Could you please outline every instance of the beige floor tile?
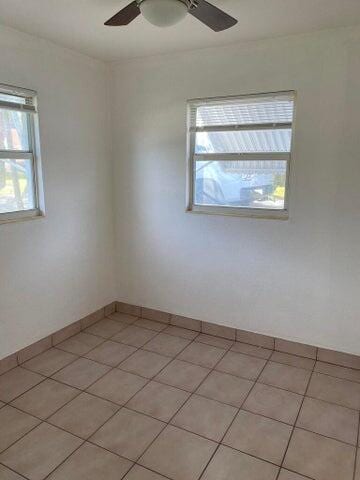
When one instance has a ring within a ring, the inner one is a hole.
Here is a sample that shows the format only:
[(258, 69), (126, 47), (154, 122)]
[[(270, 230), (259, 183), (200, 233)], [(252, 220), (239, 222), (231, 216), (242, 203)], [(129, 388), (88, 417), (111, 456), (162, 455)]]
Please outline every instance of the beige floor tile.
[(255, 380), (259, 375), (266, 363), (266, 360), (257, 358), (256, 357), (230, 351), (225, 356), (219, 363), (216, 367), (216, 370), (252, 380)]
[(39, 383), (44, 380), (43, 376), (20, 367), (17, 367), (7, 372), (0, 376), (0, 400), (3, 400), (5, 402), (9, 402)]
[(292, 426), (258, 415), (241, 410), (225, 436), (223, 443), (228, 446), (275, 464), (281, 465), (290, 437), (292, 430)]
[(139, 318), (135, 323), (136, 326), (152, 330), (158, 332), (160, 332), (165, 329), (168, 325), (168, 324), (163, 323), (143, 318)]
[(123, 480), (167, 480), (166, 477), (162, 477), (164, 476), (158, 474), (138, 465), (134, 465), (134, 466), (130, 471), (124, 478)]
[(360, 383), (360, 370), (352, 369), (331, 364), (318, 361), (315, 366), (315, 372), (321, 373), (340, 378)]
[(308, 370), (312, 370), (315, 364), (315, 360), (312, 359), (285, 353), (274, 351), (271, 357), (271, 361), (291, 366), (301, 368)]
[(196, 389), (208, 374), (210, 370), (203, 367), (178, 360), (173, 360), (170, 364), (155, 377), (157, 381), (192, 392)]
[(19, 475), (6, 467), (2, 465), (0, 465), (0, 479), (3, 480), (24, 480), (24, 477)]
[(131, 399), (127, 406), (129, 408), (156, 418), (165, 422), (169, 421), (185, 402), (188, 398), (190, 394), (182, 390), (166, 385), (155, 382), (150, 382)]
[(350, 408), (360, 410), (360, 384), (318, 373), (314, 373), (310, 382), (307, 395), (313, 397)]
[(357, 439), (359, 416), (359, 412), (340, 406), (315, 399), (309, 398), (305, 398), (303, 405), (300, 412), (298, 420), (296, 425), (307, 430), (330, 437), (348, 443), (356, 445)]
[(42, 419), (46, 419), (65, 404), (75, 397), (79, 394), (79, 390), (55, 381), (51, 379), (47, 379), (19, 397), (11, 403), (17, 408)]
[(302, 402), (303, 397), (297, 394), (269, 386), (257, 383), (254, 387), (243, 406), (245, 410), (262, 415), (290, 424), (294, 424)]
[(284, 461), (284, 467), (303, 475), (309, 476), (315, 480), (352, 480), (353, 476), (355, 453), (355, 448), (349, 445), (309, 432), (299, 429), (295, 429)]
[(0, 453), (40, 423), (40, 420), (37, 419), (10, 406), (5, 406), (0, 412)]
[(138, 327), (134, 325), (130, 325), (130, 326), (123, 330), (119, 333), (112, 337), (112, 340), (136, 347), (138, 348), (144, 345), (150, 340), (157, 335), (158, 332), (147, 329)]
[(72, 337), (57, 345), (56, 348), (75, 354), (79, 355), (83, 355), (85, 354), (98, 345), (102, 343), (105, 339), (93, 335), (81, 332)]
[(237, 412), (236, 408), (216, 401), (199, 396), (193, 395), (180, 410), (171, 422), (174, 425), (197, 434), (218, 442), (220, 441), (234, 418)]
[(85, 329), (85, 332), (107, 339), (118, 333), (127, 327), (127, 324), (118, 322), (107, 318), (105, 318), (91, 326)]
[(133, 411), (123, 408), (92, 436), (90, 440), (94, 443), (128, 459), (136, 461), (145, 450), (161, 431), (166, 424), (157, 420)]
[(282, 469), (278, 478), (278, 480), (309, 480), (309, 479), (301, 475), (299, 475), (297, 474), (284, 469)]
[(223, 356), (225, 354), (225, 350), (212, 346), (197, 342), (192, 342), (178, 357), (178, 359), (186, 361), (205, 367), (209, 368), (213, 368)]
[(269, 362), (264, 369), (259, 378), (259, 382), (288, 390), (295, 393), (304, 394), (306, 390), (311, 375), (310, 371), (274, 362)]
[(79, 389), (85, 389), (111, 369), (109, 367), (84, 358), (80, 358), (51, 377), (59, 381)]
[(197, 480), (214, 452), (216, 447), (216, 443), (172, 426), (168, 426), (160, 435), (141, 458), (139, 462), (142, 465), (174, 480)]
[(63, 407), (50, 418), (48, 422), (65, 430), (75, 435), (86, 439), (91, 435), (101, 426), (114, 414), (118, 411), (119, 407), (109, 401), (95, 397), (86, 393), (82, 393), (82, 394)]
[(118, 366), (120, 363), (136, 351), (136, 348), (131, 346), (111, 341), (106, 341), (91, 351), (84, 355), (85, 357), (104, 364), (114, 367)]
[(135, 375), (116, 369), (111, 371), (89, 388), (87, 392), (111, 401), (120, 405), (124, 404), (147, 383), (147, 380)]
[(357, 455), (356, 468), (355, 476), (354, 480), (360, 480), (360, 447), (357, 451)]
[(192, 340), (196, 337), (198, 336), (198, 332), (170, 325), (163, 330), (163, 333), (180, 337), (185, 339)]
[(198, 389), (196, 393), (215, 400), (237, 407), (241, 406), (253, 385), (252, 381), (240, 378), (224, 373), (213, 371), (206, 379)]
[(52, 348), (26, 362), (21, 366), (35, 372), (41, 374), (45, 376), (50, 376), (67, 365), (76, 360), (77, 356), (64, 351), (60, 350), (56, 348)]
[(238, 352), (236, 353), (241, 353), (254, 356), (260, 358), (265, 359), (269, 359), (273, 351), (272, 350), (261, 347), (239, 342), (235, 342), (231, 349), (231, 351)]
[(206, 334), (201, 334), (196, 337), (195, 341), (198, 342), (213, 346), (224, 349), (228, 349), (231, 348), (234, 343), (233, 341), (218, 337)]
[(50, 475), (49, 480), (120, 480), (132, 466), (131, 462), (92, 444), (86, 443), (75, 452), (61, 465)]
[(42, 423), (11, 447), (0, 455), (0, 462), (31, 480), (42, 480), (63, 461), (82, 443), (81, 439), (77, 438), (70, 434), (45, 423)]
[(120, 364), (119, 367), (120, 369), (148, 378), (152, 378), (162, 370), (171, 360), (171, 358), (152, 352), (150, 352), (143, 350), (137, 350), (136, 352)]
[(214, 457), (211, 461), (201, 479), (204, 480), (275, 480), (278, 472), (278, 467), (269, 463), (234, 450), (224, 446), (220, 446)]
[(189, 340), (174, 336), (161, 333), (155, 337), (148, 342), (143, 348), (146, 350), (154, 352), (165, 356), (174, 357), (182, 351), (191, 341)]

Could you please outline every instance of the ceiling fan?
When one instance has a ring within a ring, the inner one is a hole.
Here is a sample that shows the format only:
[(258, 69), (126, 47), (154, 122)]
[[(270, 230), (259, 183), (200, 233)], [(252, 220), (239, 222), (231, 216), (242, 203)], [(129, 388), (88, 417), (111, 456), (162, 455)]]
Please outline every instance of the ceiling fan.
[(105, 23), (106, 26), (123, 26), (128, 24), (141, 14), (151, 23), (157, 26), (164, 27), (173, 25), (179, 22), (189, 13), (211, 29), (216, 32), (225, 30), (235, 25), (237, 20), (218, 8), (204, 0), (134, 0)]

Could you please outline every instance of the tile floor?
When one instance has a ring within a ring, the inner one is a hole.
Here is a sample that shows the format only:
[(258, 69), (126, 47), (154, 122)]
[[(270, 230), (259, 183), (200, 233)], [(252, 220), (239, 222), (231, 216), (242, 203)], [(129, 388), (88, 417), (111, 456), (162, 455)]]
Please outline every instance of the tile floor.
[(113, 314), (34, 358), (0, 376), (0, 480), (199, 480), (360, 480), (359, 425), (360, 397), (360, 371), (216, 337), (122, 314)]

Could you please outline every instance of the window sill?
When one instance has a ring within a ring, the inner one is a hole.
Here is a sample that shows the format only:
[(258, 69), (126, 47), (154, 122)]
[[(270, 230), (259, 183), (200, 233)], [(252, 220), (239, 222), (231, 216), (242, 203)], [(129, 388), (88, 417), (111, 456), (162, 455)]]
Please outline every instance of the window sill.
[(35, 210), (19, 211), (7, 213), (0, 213), (0, 225), (5, 224), (22, 222), (32, 220), (40, 219), (45, 217), (45, 213), (38, 209), (33, 209)]
[(289, 214), (287, 210), (254, 209), (242, 208), (227, 207), (203, 206), (195, 205), (186, 209), (186, 213), (205, 214), (210, 215), (233, 216), (239, 217), (256, 218), (262, 219), (283, 220), (289, 220)]

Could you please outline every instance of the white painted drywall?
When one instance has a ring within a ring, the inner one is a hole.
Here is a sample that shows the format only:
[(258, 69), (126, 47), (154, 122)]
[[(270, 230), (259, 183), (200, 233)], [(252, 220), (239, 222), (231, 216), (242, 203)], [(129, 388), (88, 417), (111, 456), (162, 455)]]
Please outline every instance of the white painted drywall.
[(37, 90), (39, 103), (43, 167), (47, 216), (43, 219), (13, 224), (0, 225), (0, 359), (5, 356), (75, 321), (115, 299), (113, 269), (113, 232), (111, 190), (111, 164), (108, 113), (108, 71), (104, 64), (27, 35), (0, 27), (0, 82)]
[[(213, 322), (358, 354), (360, 348), (360, 30), (342, 29), (319, 33), (131, 61), (114, 67), (114, 119), (117, 257), (118, 279), (118, 299)], [(290, 221), (282, 221), (185, 214), (185, 185), (186, 99), (274, 91), (290, 89), (298, 91), (295, 140), (291, 179)]]

